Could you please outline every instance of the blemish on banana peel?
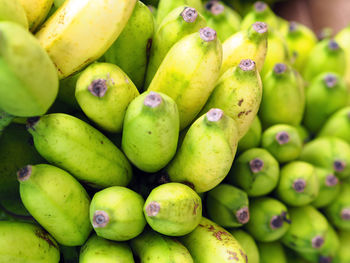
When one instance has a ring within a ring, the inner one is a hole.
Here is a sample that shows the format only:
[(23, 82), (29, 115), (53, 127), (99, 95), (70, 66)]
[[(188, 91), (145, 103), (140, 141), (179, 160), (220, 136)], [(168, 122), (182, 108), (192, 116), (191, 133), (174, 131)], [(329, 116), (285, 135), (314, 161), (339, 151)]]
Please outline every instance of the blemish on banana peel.
[(54, 248), (58, 249), (58, 247), (50, 238), (49, 234), (43, 231), (44, 230), (37, 230), (35, 231), (35, 235), (40, 238), (46, 241), (49, 245), (49, 246), (56, 247)]
[(155, 216), (159, 213), (160, 209), (160, 204), (158, 202), (154, 202), (154, 201), (148, 204), (146, 208), (146, 212), (148, 216)]
[(197, 214), (197, 210), (199, 206), (199, 204), (195, 202), (194, 201), (193, 215), (196, 215)]
[(227, 252), (230, 256), (229, 255), (228, 260), (234, 260), (238, 261), (240, 259), (237, 257), (237, 253), (229, 250), (227, 250)]
[(238, 106), (241, 106), (244, 100), (245, 99), (240, 99), (238, 103)]

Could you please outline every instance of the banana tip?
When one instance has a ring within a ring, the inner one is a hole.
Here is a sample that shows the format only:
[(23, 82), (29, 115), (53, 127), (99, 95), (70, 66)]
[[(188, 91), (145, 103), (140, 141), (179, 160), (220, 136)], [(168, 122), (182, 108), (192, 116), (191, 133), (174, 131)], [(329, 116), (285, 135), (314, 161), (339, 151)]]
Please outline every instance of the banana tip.
[(350, 221), (350, 208), (344, 208), (341, 212), (341, 218), (345, 221)]
[(100, 97), (100, 98), (104, 96), (107, 90), (107, 83), (106, 79), (96, 79), (95, 81), (94, 79), (88, 87), (88, 89), (93, 96)]
[(244, 207), (240, 209), (236, 212), (236, 217), (239, 223), (244, 224), (248, 223), (249, 219), (250, 219), (250, 215), (248, 207)]
[(217, 34), (215, 30), (209, 27), (204, 27), (206, 28), (201, 28), (199, 32), (200, 32), (200, 37), (203, 41), (208, 42), (214, 41), (217, 37)]
[(181, 14), (181, 15), (185, 22), (190, 23), (192, 23), (196, 21), (198, 14), (198, 13), (195, 8), (187, 7), (186, 7)]
[(220, 120), (221, 118), (222, 120), (223, 115), (223, 111), (221, 109), (213, 108), (214, 109), (210, 109), (206, 114), (206, 118), (207, 116), (208, 121), (212, 122), (216, 122)]
[(251, 71), (255, 69), (255, 62), (253, 60), (249, 59), (244, 59), (240, 61), (239, 67), (244, 71)]
[(330, 40), (328, 44), (329, 49), (332, 50), (338, 50), (340, 47), (338, 43), (334, 40)]
[(265, 2), (261, 1), (257, 1), (256, 3), (255, 1), (254, 8), (256, 12), (263, 12), (265, 9), (266, 11), (267, 5)]
[(221, 4), (215, 1), (214, 2), (210, 8), (210, 12), (214, 15), (218, 15), (224, 12), (225, 7)]
[(250, 169), (253, 173), (257, 173), (261, 171), (264, 166), (264, 164), (263, 160), (259, 159), (260, 158), (256, 158), (252, 160), (249, 163)]
[(277, 63), (274, 67), (274, 69), (273, 69), (276, 74), (281, 74), (285, 72), (286, 72), (287, 68), (286, 64), (282, 63)]
[(343, 161), (339, 160), (335, 160), (333, 164), (334, 170), (337, 172), (341, 172), (345, 169), (346, 165), (347, 164)]
[(312, 241), (312, 247), (318, 249), (322, 247), (324, 243), (324, 238), (321, 236), (317, 236), (313, 238)]
[(277, 133), (275, 138), (279, 145), (283, 145), (289, 142), (290, 141), (290, 137), (288, 132), (284, 131), (282, 131)]
[(97, 212), (96, 210), (93, 216), (93, 227), (96, 228), (102, 228), (106, 226), (109, 222), (109, 218), (108, 214), (104, 211), (102, 211), (98, 210)]
[(329, 174), (326, 178), (325, 182), (326, 186), (331, 187), (337, 185), (339, 182), (338, 178), (334, 175), (333, 174)]
[(22, 182), (28, 180), (30, 178), (32, 171), (32, 166), (30, 165), (28, 165), (22, 168), (17, 172), (17, 176), (18, 180)]
[(151, 201), (153, 202), (151, 202), (147, 205), (145, 211), (146, 209), (146, 212), (147, 216), (151, 216), (149, 217), (155, 216), (159, 213), (160, 209), (160, 204), (157, 202)]
[(332, 88), (333, 87), (337, 84), (338, 80), (336, 76), (333, 74), (330, 73), (328, 74), (324, 77), (324, 82), (328, 88)]
[(256, 32), (261, 34), (266, 33), (268, 28), (266, 23), (262, 22), (256, 22), (253, 24), (253, 28)]
[(273, 229), (273, 230), (281, 228), (283, 226), (284, 220), (282, 216), (280, 215), (276, 215), (271, 218), (270, 225), (271, 229)]
[(301, 193), (304, 192), (304, 191), (306, 187), (306, 181), (303, 179), (296, 179), (293, 183), (293, 188), (297, 193)]
[(157, 93), (152, 91), (145, 97), (144, 101), (144, 105), (151, 108), (154, 108), (160, 105), (162, 101), (162, 97)]
[(35, 127), (34, 127), (36, 124), (40, 119), (40, 117), (31, 117), (27, 119), (26, 129), (27, 127), (28, 131), (30, 129), (35, 130)]
[(298, 27), (298, 23), (294, 21), (291, 21), (289, 24), (289, 32), (295, 32), (296, 31)]
[(319, 263), (331, 263), (333, 260), (333, 258), (329, 256), (328, 257), (324, 256), (320, 256), (319, 259)]

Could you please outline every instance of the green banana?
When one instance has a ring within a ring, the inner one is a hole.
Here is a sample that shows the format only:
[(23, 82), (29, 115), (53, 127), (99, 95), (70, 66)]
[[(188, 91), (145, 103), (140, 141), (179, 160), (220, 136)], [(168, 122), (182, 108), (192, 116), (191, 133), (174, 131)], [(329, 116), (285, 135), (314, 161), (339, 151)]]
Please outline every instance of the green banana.
[[(282, 37), (286, 39), (289, 29), (289, 25), (290, 25), (289, 21), (284, 18), (280, 17), (281, 16), (276, 16), (278, 21), (278, 25), (277, 29), (279, 33)], [(289, 48), (288, 50), (290, 51)]]
[(244, 190), (251, 197), (262, 196), (267, 194), (271, 192), (277, 185), (279, 178), (279, 171), (280, 173), (279, 165), (277, 161), (267, 150), (260, 148), (252, 148), (240, 154), (240, 156), (235, 160), (229, 173), (227, 177), (228, 181)]
[(0, 138), (2, 134), (4, 129), (12, 122), (15, 117), (9, 114), (4, 111), (3, 112), (0, 108)]
[(74, 109), (79, 110), (80, 108), (75, 96), (76, 86), (77, 81), (81, 75), (82, 71), (79, 72), (59, 81), (59, 89), (57, 97), (57, 101), (63, 102), (64, 103), (70, 106)]
[(148, 224), (152, 227), (152, 229), (162, 234), (170, 236), (180, 236), (188, 234), (197, 227), (202, 217), (202, 204), (201, 199), (196, 192), (186, 185), (178, 183), (167, 183), (154, 188), (147, 198), (144, 207), (144, 214)]
[(302, 121), (305, 105), (305, 96), (304, 91), (297, 73), (287, 64), (279, 63), (274, 66), (273, 70), (269, 72), (263, 81), (264, 92), (263, 93), (261, 105), (259, 111), (259, 116), (264, 128), (276, 124), (283, 124), (298, 125)]
[(256, 115), (253, 120), (247, 132), (239, 141), (237, 151), (241, 153), (251, 148), (258, 147), (260, 144), (261, 139), (262, 131), (261, 123), (259, 117)]
[(247, 255), (236, 239), (227, 231), (215, 223), (208, 219), (202, 216), (202, 219), (198, 226), (194, 231), (187, 235), (180, 237), (180, 241), (185, 245), (191, 254), (195, 263), (210, 263), (214, 262), (227, 263), (231, 262), (240, 263), (248, 263)]
[(199, 193), (209, 191), (220, 183), (228, 173), (233, 161), (236, 152), (237, 144), (237, 127), (235, 122), (220, 109), (211, 109), (210, 111), (196, 120), (191, 126), (187, 132), (181, 145), (174, 158), (165, 169), (171, 181), (184, 182), (192, 186), (195, 191)]
[(57, 9), (63, 5), (66, 0), (54, 0), (54, 3), (53, 3), (56, 9)]
[(0, 0), (0, 21), (11, 21), (17, 23), (21, 25), (26, 29), (28, 29), (28, 22), (25, 11), (20, 1), (21, 0)]
[(259, 251), (256, 243), (252, 236), (250, 235), (246, 232), (240, 229), (236, 229), (238, 230), (229, 230), (229, 231), (238, 242), (246, 253), (248, 262), (251, 263), (260, 263), (259, 255)]
[(333, 171), (335, 175), (341, 179), (343, 179), (350, 176), (350, 146), (343, 140), (336, 137), (321, 137), (313, 140), (305, 145), (300, 156), (300, 160), (311, 163), (316, 166), (322, 167)]
[(147, 54), (148, 54), (154, 32), (154, 25), (153, 16), (149, 8), (140, 1), (137, 1), (134, 10), (125, 27), (117, 39), (106, 52), (103, 56), (103, 58), (106, 62), (114, 64), (118, 66), (128, 75), (140, 92), (142, 89), (146, 72), (147, 60)]
[(0, 34), (1, 38), (0, 45), (0, 69), (0, 108), (4, 111), (14, 116), (25, 117), (35, 116), (44, 114), (53, 103), (56, 97), (58, 90), (58, 79), (56, 71), (53, 64), (48, 56), (33, 35), (17, 23), (2, 21), (0, 24)]
[(350, 232), (348, 231), (341, 231), (338, 233), (339, 241), (339, 249), (337, 254), (333, 260), (332, 262), (335, 263), (349, 263), (350, 261), (350, 249), (349, 251), (350, 243)]
[(305, 126), (310, 132), (315, 133), (320, 130), (323, 125), (332, 114), (343, 107), (347, 106), (348, 98), (348, 89), (345, 82), (342, 77), (337, 74), (333, 73), (323, 73), (314, 78), (306, 90), (306, 99), (305, 112), (303, 122)]
[(260, 263), (287, 263), (287, 257), (283, 247), (280, 242), (276, 241), (275, 242), (271, 242), (265, 243), (260, 242), (257, 244), (258, 246), (260, 258)]
[(83, 0), (67, 0), (42, 26), (36, 34), (37, 39), (50, 56), (56, 67), (60, 79), (67, 77), (78, 71), (90, 63), (102, 56), (118, 37), (124, 28), (133, 10), (137, 0), (113, 0), (107, 1)]
[(190, 124), (203, 107), (214, 87), (215, 83), (219, 77), (219, 73), (222, 60), (222, 49), (220, 41), (216, 38), (216, 33), (212, 28), (202, 28), (197, 32), (186, 36), (179, 41), (170, 49), (159, 68), (148, 88), (149, 91), (161, 92), (172, 98), (177, 104), (180, 115), (180, 131)]
[(90, 199), (85, 189), (79, 183), (76, 179), (62, 169), (46, 164), (39, 164), (37, 165), (28, 165), (21, 169), (17, 173), (17, 177), (20, 184), (20, 194), (23, 204), (33, 217), (61, 244), (67, 246), (78, 246), (84, 244), (88, 237), (92, 229), (89, 220), (89, 213)]
[(350, 229), (350, 184), (348, 183), (343, 182), (340, 186), (340, 192), (335, 198), (332, 203), (331, 203), (326, 207), (324, 208), (326, 215), (329, 219), (332, 224), (339, 229), (349, 231)]
[(58, 246), (55, 240), (39, 226), (29, 223), (16, 222), (4, 221), (0, 221), (0, 262), (23, 263), (58, 263), (60, 259), (60, 254)]
[(311, 164), (305, 162), (299, 161), (294, 161), (289, 163), (281, 168), (280, 179), (276, 191), (277, 196), (281, 200), (286, 204), (292, 206), (303, 206), (309, 204), (317, 198), (319, 192), (320, 186), (319, 178), (316, 174), (315, 169)]
[(220, 108), (231, 118), (236, 121), (238, 129), (238, 139), (240, 139), (247, 133), (259, 109), (262, 96), (262, 84), (259, 73), (258, 73), (255, 62), (249, 59), (243, 59), (237, 67), (233, 67), (227, 70), (220, 78), (205, 105), (198, 116), (200, 116), (212, 108)]
[(138, 259), (143, 263), (151, 263), (155, 262), (160, 263), (193, 263), (193, 260), (187, 248), (182, 245), (177, 239), (165, 236), (158, 233), (147, 228), (142, 234), (135, 238), (130, 241), (131, 247), (137, 259)]
[(81, 247), (79, 259), (79, 263), (113, 263), (117, 262), (128, 263), (134, 263), (134, 261), (131, 249), (126, 243), (110, 241), (97, 236), (98, 235), (93, 234), (84, 245)]
[(171, 98), (164, 94), (154, 92), (145, 92), (132, 101), (127, 109), (123, 126), (122, 147), (123, 151), (131, 162), (140, 169), (147, 172), (157, 172), (168, 164), (176, 153), (179, 133), (179, 115), (176, 103)]
[(304, 127), (306, 126), (300, 125), (296, 125), (298, 126), (294, 126), (297, 130), (299, 134), (299, 136), (302, 141), (302, 143), (303, 145), (311, 140), (311, 135), (309, 131)]
[(109, 63), (94, 63), (87, 67), (80, 75), (76, 84), (75, 96), (79, 105), (86, 115), (103, 129), (109, 132), (121, 132), (126, 110), (130, 102), (140, 94), (133, 83), (125, 73), (116, 65)]
[(54, 0), (20, 0), (21, 4), (22, 5), (25, 12), (26, 16), (28, 22), (29, 30), (33, 32), (43, 23), (46, 17), (47, 17), (52, 5)]
[(143, 215), (144, 200), (141, 195), (127, 188), (118, 186), (106, 188), (96, 193), (91, 201), (90, 210), (90, 222), (98, 236), (111, 240), (118, 241), (123, 241), (132, 239), (141, 233), (146, 225), (146, 221)]
[(79, 180), (95, 188), (102, 188), (115, 185), (126, 186), (132, 178), (132, 171), (131, 166), (122, 152), (110, 141), (101, 133), (86, 123), (70, 115), (57, 113), (46, 115), (40, 118), (33, 118), (28, 120), (28, 130), (33, 136), (35, 147), (42, 156), (51, 163), (68, 171)]
[(253, 236), (256, 241), (265, 242), (270, 242), (275, 241), (281, 238), (288, 230), (290, 225), (289, 212), (284, 204), (277, 200), (269, 197), (259, 197), (261, 198), (251, 199), (250, 202), (250, 218), (249, 222), (245, 225), (245, 229)]
[(339, 31), (335, 37), (335, 39), (344, 50), (346, 59), (346, 66), (345, 75), (345, 79), (348, 85), (350, 85), (350, 49), (348, 44), (350, 40), (350, 25), (347, 26), (340, 31)]
[(206, 200), (206, 208), (208, 216), (216, 223), (223, 227), (231, 228), (234, 227), (239, 227), (245, 224), (249, 221), (249, 204), (248, 197), (247, 193), (240, 189), (235, 187), (228, 184), (220, 184), (220, 185), (211, 190), (207, 193)]
[(148, 65), (147, 66), (147, 71), (144, 89), (148, 88), (157, 71), (168, 52), (174, 44), (184, 37), (190, 34), (197, 32), (202, 28), (206, 27), (206, 22), (204, 17), (195, 9), (191, 7), (180, 6), (169, 13), (158, 27), (153, 36)]
[(269, 151), (280, 163), (290, 162), (296, 159), (300, 156), (302, 149), (303, 144), (298, 131), (295, 127), (290, 125), (284, 124), (277, 124), (270, 127), (263, 132), (262, 137), (262, 147)]
[(234, 34), (223, 42), (222, 46), (223, 50), (223, 57), (221, 69), (221, 75), (226, 72), (230, 68), (239, 65), (242, 59), (246, 59), (248, 58), (255, 61), (258, 71), (261, 72), (265, 59), (267, 51), (267, 40), (268, 34), (267, 25), (262, 22), (256, 22), (247, 29), (244, 29)]

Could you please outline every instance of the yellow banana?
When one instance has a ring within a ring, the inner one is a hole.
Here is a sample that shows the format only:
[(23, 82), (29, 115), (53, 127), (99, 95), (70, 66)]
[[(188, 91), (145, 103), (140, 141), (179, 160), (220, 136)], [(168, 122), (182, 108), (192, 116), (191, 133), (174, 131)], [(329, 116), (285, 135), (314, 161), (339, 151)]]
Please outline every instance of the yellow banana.
[(30, 31), (34, 32), (37, 27), (42, 23), (48, 14), (53, 3), (53, 0), (20, 0), (26, 14)]
[(0, 21), (10, 21), (15, 22), (21, 25), (25, 28), (28, 29), (28, 22), (25, 11), (21, 4), (19, 0), (0, 0)]

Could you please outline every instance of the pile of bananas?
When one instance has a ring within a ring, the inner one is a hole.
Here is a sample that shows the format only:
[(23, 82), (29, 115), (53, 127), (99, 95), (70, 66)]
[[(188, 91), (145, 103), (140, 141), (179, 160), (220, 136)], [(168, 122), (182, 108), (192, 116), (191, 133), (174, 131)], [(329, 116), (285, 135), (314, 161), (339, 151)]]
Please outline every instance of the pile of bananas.
[(350, 263), (350, 39), (350, 26), (338, 33), (335, 38), (327, 37), (319, 41), (311, 30), (302, 24), (286, 21), (275, 15), (266, 3), (257, 1), (243, 18), (232, 8), (219, 1), (181, 0), (160, 0), (156, 8), (136, 0), (0, 0), (0, 263), (107, 263), (111, 262), (194, 263)]

